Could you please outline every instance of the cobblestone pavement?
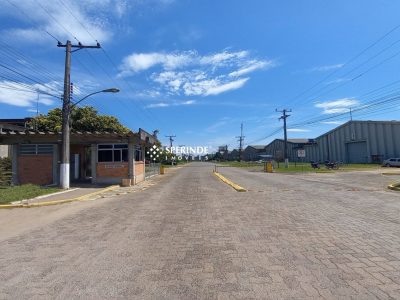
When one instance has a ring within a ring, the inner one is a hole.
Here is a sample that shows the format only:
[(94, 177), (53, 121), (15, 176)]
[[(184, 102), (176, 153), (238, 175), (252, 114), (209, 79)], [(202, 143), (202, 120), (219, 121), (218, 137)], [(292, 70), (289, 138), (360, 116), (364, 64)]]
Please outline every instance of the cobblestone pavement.
[[(294, 175), (253, 173), (237, 169), (225, 169), (220, 172), (225, 176), (250, 190), (244, 193), (238, 193), (212, 175), (212, 165), (194, 163), (168, 175), (146, 190), (123, 195), (115, 195), (111, 199), (67, 205), (64, 209), (75, 208), (71, 212), (51, 222), (37, 217), (37, 227), (3, 238), (0, 229), (0, 299), (77, 299), (309, 299), (400, 299), (400, 194), (384, 190), (382, 178), (374, 180), (378, 175), (363, 173), (340, 175)], [(12, 211), (13, 217), (27, 216), (26, 210)]]

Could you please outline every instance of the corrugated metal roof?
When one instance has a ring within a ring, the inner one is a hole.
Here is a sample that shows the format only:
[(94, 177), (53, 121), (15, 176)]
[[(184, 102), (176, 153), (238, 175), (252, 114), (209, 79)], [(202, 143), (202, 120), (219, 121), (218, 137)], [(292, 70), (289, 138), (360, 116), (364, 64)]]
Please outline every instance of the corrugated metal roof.
[[(19, 135), (42, 136), (46, 136), (61, 135), (61, 132), (43, 131), (31, 131), (33, 130), (18, 131), (10, 130), (12, 131), (8, 131), (0, 132), (0, 135), (4, 136), (11, 135)], [(104, 137), (111, 136), (121, 136), (130, 137), (138, 134), (136, 133), (130, 132), (126, 134), (122, 134), (115, 132), (87, 132), (89, 131), (83, 132), (77, 131), (75, 132), (71, 132), (70, 135), (81, 136), (106, 136)]]
[(267, 146), (265, 145), (250, 145), (247, 147), (251, 147), (257, 150), (261, 150), (265, 148)]

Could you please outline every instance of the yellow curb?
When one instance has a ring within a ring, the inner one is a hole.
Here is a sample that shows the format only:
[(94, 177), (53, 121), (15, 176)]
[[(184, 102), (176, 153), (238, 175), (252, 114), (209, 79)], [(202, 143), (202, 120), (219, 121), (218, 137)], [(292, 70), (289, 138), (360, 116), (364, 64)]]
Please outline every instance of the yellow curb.
[(108, 187), (101, 190), (84, 195), (74, 198), (52, 201), (34, 203), (22, 204), (14, 204), (0, 205), (0, 209), (21, 208), (28, 208), (35, 207), (48, 206), (61, 204), (65, 203), (82, 201), (86, 201), (91, 197), (114, 189), (120, 186), (118, 185), (115, 185)]
[(244, 188), (236, 184), (225, 177), (219, 173), (218, 172), (214, 172), (212, 173), (220, 179), (220, 180), (229, 185), (237, 191), (240, 192), (245, 192), (248, 191)]
[(400, 191), (400, 183), (392, 183), (394, 184), (390, 184), (388, 187), (388, 189), (396, 191)]

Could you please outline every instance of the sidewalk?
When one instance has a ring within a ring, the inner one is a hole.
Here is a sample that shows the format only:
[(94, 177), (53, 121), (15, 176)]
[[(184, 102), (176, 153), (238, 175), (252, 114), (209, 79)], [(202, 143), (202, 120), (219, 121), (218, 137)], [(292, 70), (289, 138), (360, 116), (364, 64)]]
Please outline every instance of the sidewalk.
[(30, 199), (14, 202), (7, 205), (0, 205), (0, 208), (36, 207), (43, 206), (53, 205), (71, 202), (94, 200), (101, 198), (107, 198), (125, 194), (133, 193), (138, 191), (142, 191), (155, 184), (154, 181), (159, 176), (155, 176), (134, 186), (128, 187), (122, 187), (118, 185), (100, 186), (85, 184), (73, 187), (69, 190), (59, 192)]
[(87, 196), (93, 193), (101, 191), (109, 187), (107, 186), (87, 186), (83, 187), (75, 186), (77, 187), (72, 187), (68, 190), (46, 195), (41, 196), (27, 200), (29, 204), (30, 203), (36, 203), (52, 201), (58, 201), (62, 200), (78, 198), (78, 197)]

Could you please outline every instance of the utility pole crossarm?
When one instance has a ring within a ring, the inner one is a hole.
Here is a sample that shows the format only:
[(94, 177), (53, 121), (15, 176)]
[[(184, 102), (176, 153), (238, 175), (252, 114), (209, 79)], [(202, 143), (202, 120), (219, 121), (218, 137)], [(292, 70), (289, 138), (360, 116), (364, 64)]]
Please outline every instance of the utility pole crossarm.
[(167, 135), (164, 137), (168, 137), (170, 142), (170, 149), (172, 149), (172, 147), (174, 139), (173, 138), (177, 136), (175, 135)]

